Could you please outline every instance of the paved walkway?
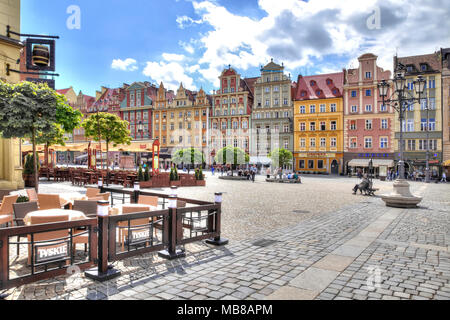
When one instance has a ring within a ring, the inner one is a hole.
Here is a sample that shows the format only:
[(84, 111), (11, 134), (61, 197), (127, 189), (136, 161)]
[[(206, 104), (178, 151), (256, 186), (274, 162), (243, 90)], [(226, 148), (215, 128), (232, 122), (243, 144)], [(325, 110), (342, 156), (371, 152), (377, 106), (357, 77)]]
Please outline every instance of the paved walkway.
[(450, 299), (450, 198), (448, 185), (418, 184), (414, 192), (425, 196), (421, 208), (406, 210), (386, 207), (380, 198), (366, 198), (363, 202), (345, 207), (337, 211), (311, 218), (296, 225), (276, 230), (254, 240), (233, 242), (224, 247), (218, 248), (201, 243), (186, 247), (188, 257), (174, 261), (161, 260), (154, 253), (126, 260), (116, 266), (124, 272), (120, 278), (101, 284), (92, 282), (80, 274), (21, 287), (13, 292), (12, 299), (239, 299), (430, 299)]

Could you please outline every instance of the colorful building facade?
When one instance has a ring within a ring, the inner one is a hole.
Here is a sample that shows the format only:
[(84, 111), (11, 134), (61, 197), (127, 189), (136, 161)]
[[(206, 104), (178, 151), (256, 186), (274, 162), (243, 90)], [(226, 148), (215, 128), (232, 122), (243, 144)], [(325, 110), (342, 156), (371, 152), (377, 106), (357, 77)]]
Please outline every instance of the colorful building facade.
[(199, 92), (184, 89), (182, 82), (176, 94), (172, 91), (167, 91), (162, 82), (158, 90), (155, 108), (153, 112), (153, 134), (154, 138), (159, 140), (162, 153), (161, 157), (165, 165), (169, 164), (172, 155), (179, 149), (183, 149), (193, 147), (203, 152), (206, 158), (207, 150), (207, 143), (208, 121), (211, 103), (210, 100), (202, 88)]
[(450, 171), (450, 47), (445, 49), (441, 49), (442, 69), (442, 89), (443, 97), (442, 95), (443, 129), (443, 161), (446, 172), (447, 177), (449, 177)]
[(215, 162), (214, 158), (217, 152), (224, 147), (229, 146), (242, 148), (246, 153), (250, 153), (250, 139), (251, 115), (254, 98), (253, 93), (254, 84), (257, 78), (251, 78), (241, 79), (241, 76), (230, 65), (229, 68), (224, 70), (219, 77), (220, 83), (220, 89), (215, 91), (212, 97), (212, 111), (210, 121), (210, 130), (209, 141), (211, 150), (207, 158), (207, 163), (211, 165)]
[(322, 173), (337, 174), (342, 173), (343, 169), (343, 84), (344, 72), (304, 77), (300, 74), (296, 85), (294, 104), (294, 169), (298, 172)]
[(284, 74), (284, 66), (276, 64), (272, 61), (260, 69), (261, 75), (254, 84), (254, 101), (252, 111), (252, 131), (250, 155), (250, 163), (265, 164), (271, 163), (268, 157), (273, 148), (283, 148), (293, 152), (293, 108), (291, 90), (291, 78)]
[[(381, 174), (386, 177), (387, 169), (394, 167), (394, 108), (383, 104), (378, 91), (378, 84), (383, 80), (389, 81), (392, 72), (384, 70), (377, 65), (377, 56), (369, 53), (359, 57), (359, 68), (344, 70), (344, 172), (347, 174), (356, 174), (357, 170), (361, 169), (364, 171), (369, 165), (370, 158), (375, 167), (375, 175), (379, 174), (380, 166), (383, 166)], [(389, 90), (388, 97), (391, 97), (391, 90)]]
[[(427, 143), (429, 148), (429, 164), (431, 176), (436, 176), (440, 174), (443, 153), (442, 152), (443, 145), (442, 136), (443, 132), (442, 113), (442, 80), (441, 78), (442, 66), (440, 51), (432, 54), (406, 57), (394, 57), (394, 68), (399, 63), (403, 64), (406, 68), (406, 79), (409, 95), (417, 97), (414, 88), (414, 81), (417, 80), (418, 75), (422, 75), (426, 81), (425, 96), (420, 103), (409, 104), (405, 113), (403, 124), (404, 153), (405, 167), (405, 172), (415, 172), (424, 173), (426, 165), (426, 155)], [(396, 161), (399, 157), (399, 152), (400, 122), (396, 112), (395, 121), (395, 151)], [(427, 137), (427, 107), (428, 109), (428, 140)]]
[(147, 140), (152, 139), (152, 113), (157, 94), (157, 87), (147, 82), (136, 82), (125, 89), (124, 98), (120, 106), (120, 115), (122, 119), (129, 122), (129, 129), (133, 140)]

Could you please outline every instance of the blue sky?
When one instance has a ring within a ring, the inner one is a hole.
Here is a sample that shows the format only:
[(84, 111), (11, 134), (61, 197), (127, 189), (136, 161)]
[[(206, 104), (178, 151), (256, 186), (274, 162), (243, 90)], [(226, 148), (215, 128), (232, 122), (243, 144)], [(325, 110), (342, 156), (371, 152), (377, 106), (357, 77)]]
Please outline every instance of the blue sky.
[[(102, 86), (116, 87), (136, 81), (164, 82), (167, 88), (176, 88), (181, 80), (188, 89), (198, 90), (201, 86), (208, 92), (218, 87), (217, 78), (224, 67), (230, 64), (244, 76), (250, 77), (258, 75), (260, 65), (267, 63), (272, 58), (279, 63), (283, 62), (294, 80), (299, 73), (308, 74), (340, 71), (345, 67), (357, 66), (357, 57), (366, 52), (371, 52), (379, 56), (379, 65), (392, 70), (392, 57), (397, 51), (400, 56), (433, 52), (440, 47), (450, 47), (450, 22), (449, 10), (444, 0), (431, 0), (424, 3), (419, 0), (370, 0), (362, 2), (358, 0), (311, 0), (307, 2), (298, 0), (207, 0), (203, 1), (171, 0), (160, 1), (146, 0), (125, 1), (121, 0), (100, 1), (78, 0), (22, 0), (21, 32), (58, 35), (62, 38), (57, 41), (57, 72), (61, 75), (56, 81), (57, 89), (73, 86), (76, 91), (82, 90), (86, 94), (92, 95)], [(70, 15), (66, 12), (69, 5), (77, 5), (81, 12), (81, 29), (69, 30), (65, 24)], [(414, 40), (403, 30), (415, 30)], [(438, 31), (433, 21), (442, 21)], [(416, 21), (422, 21), (422, 28), (417, 28)]]

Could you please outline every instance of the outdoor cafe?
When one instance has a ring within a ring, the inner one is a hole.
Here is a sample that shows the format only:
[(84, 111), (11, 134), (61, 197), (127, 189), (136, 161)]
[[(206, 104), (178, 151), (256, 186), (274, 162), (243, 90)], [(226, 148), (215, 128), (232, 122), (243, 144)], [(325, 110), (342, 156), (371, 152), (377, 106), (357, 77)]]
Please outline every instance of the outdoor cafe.
[[(105, 186), (100, 178), (97, 187), (87, 187), (85, 194), (46, 194), (36, 193), (35, 189), (27, 189), (5, 195), (0, 205), (0, 289), (7, 289), (25, 284), (66, 274), (68, 268), (75, 266), (81, 270), (85, 270), (86, 277), (100, 281), (107, 280), (120, 275), (120, 271), (110, 267), (110, 263), (145, 253), (156, 252), (163, 258), (172, 259), (185, 256), (185, 251), (181, 248), (188, 243), (205, 240), (210, 244), (223, 245), (229, 241), (220, 237), (222, 196), (219, 192), (214, 195), (214, 201), (209, 202), (178, 197), (176, 187), (171, 188), (169, 194), (140, 191), (139, 183), (135, 183), (132, 189), (119, 186)], [(29, 197), (29, 202), (17, 203), (18, 198), (25, 194)]]

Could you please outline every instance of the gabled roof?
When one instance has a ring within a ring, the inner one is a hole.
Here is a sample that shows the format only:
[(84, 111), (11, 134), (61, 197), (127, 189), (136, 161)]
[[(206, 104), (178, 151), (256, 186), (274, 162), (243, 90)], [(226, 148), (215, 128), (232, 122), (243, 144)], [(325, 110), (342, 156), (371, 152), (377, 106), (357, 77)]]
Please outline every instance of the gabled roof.
[(241, 86), (244, 90), (249, 91), (252, 96), (254, 96), (254, 90), (255, 86), (254, 85), (258, 79), (258, 77), (254, 77), (252, 78), (247, 78), (241, 79)]
[(64, 95), (70, 90), (73, 88), (66, 88), (68, 89), (64, 89), (56, 90), (57, 93)]
[(301, 100), (322, 99), (335, 98), (342, 97), (343, 91), (343, 85), (344, 75), (343, 71), (338, 73), (324, 74), (320, 75), (308, 76), (304, 77), (301, 75), (298, 76), (297, 84), (297, 88), (294, 100)]

